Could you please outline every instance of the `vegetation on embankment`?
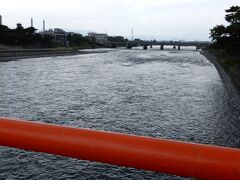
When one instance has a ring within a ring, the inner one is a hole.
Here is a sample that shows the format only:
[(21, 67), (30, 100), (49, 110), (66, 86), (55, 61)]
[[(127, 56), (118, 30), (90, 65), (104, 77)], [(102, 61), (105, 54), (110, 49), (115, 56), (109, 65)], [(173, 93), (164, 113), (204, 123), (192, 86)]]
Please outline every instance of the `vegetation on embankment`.
[[(42, 33), (37, 32), (37, 29), (33, 27), (29, 27), (25, 28), (19, 23), (18, 22), (16, 28), (12, 29), (7, 26), (3, 25), (0, 25), (0, 44), (1, 44), (12, 47), (17, 46), (23, 48), (51, 48), (56, 47), (63, 46), (64, 43), (60, 43), (56, 41), (53, 35), (46, 33)], [(70, 47), (74, 47), (77, 46), (83, 48), (91, 48), (96, 46), (96, 42), (92, 39), (87, 36), (84, 36), (80, 34), (76, 33), (69, 33), (66, 37), (65, 41), (68, 41)]]
[(231, 80), (237, 87), (240, 91), (240, 56), (238, 55), (226, 53), (225, 51), (218, 51), (213, 49), (209, 49), (208, 52), (212, 54), (215, 58), (216, 56), (216, 61), (224, 70), (228, 75)]
[(212, 39), (213, 43), (209, 49), (208, 51), (213, 55), (216, 57), (217, 61), (230, 77), (232, 82), (240, 89), (240, 7), (238, 6), (233, 6), (226, 10), (225, 20), (230, 24), (228, 26), (220, 25), (218, 25), (214, 27), (210, 30), (210, 36)]
[(240, 7), (238, 6), (233, 6), (226, 10), (225, 9), (226, 14), (225, 16), (225, 20), (229, 23), (227, 26), (221, 25), (217, 25), (210, 30), (210, 36), (212, 39), (213, 43), (211, 47), (213, 49), (217, 50), (221, 50), (228, 53), (229, 54), (240, 55)]

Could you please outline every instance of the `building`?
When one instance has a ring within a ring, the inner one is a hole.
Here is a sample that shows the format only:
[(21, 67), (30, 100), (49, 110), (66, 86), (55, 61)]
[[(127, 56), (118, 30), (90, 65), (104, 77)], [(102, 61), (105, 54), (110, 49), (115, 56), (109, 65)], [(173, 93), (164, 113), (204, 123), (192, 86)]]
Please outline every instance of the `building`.
[(88, 33), (88, 36), (91, 38), (95, 38), (97, 44), (104, 45), (106, 45), (108, 42), (108, 35), (107, 34), (99, 33), (92, 32)]
[(40, 34), (45, 35), (49, 35), (53, 37), (54, 44), (57, 46), (69, 46), (69, 43), (67, 39), (67, 33), (62, 29), (58, 28), (54, 28), (54, 29), (45, 30), (44, 28), (44, 31), (40, 32)]
[(67, 45), (67, 35), (65, 31), (59, 28), (54, 28), (54, 32), (53, 30), (54, 34), (54, 38), (55, 42), (62, 44), (61, 43), (65, 46)]
[(0, 14), (0, 25), (2, 25), (2, 16)]
[(46, 30), (39, 32), (41, 35), (49, 35), (54, 36), (54, 30), (52, 29), (48, 29), (50, 30)]

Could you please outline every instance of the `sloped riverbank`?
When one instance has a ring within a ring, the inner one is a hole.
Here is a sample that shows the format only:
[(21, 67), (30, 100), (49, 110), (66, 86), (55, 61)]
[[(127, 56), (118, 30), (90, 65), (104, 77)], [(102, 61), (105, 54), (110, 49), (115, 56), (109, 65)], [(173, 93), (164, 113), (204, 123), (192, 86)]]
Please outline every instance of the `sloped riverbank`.
[(204, 50), (200, 52), (203, 55), (215, 66), (218, 71), (225, 86), (233, 103), (234, 107), (236, 107), (240, 110), (239, 104), (240, 100), (240, 68), (239, 70), (236, 64), (232, 69), (228, 66), (226, 66), (226, 62), (227, 60), (223, 57), (221, 56), (217, 57), (216, 54), (214, 54), (211, 52), (207, 50)]
[(46, 57), (61, 56), (65, 56), (82, 54), (99, 53), (104, 52), (102, 51), (92, 51), (82, 50), (75, 48), (51, 48), (47, 49), (16, 49), (4, 50), (0, 50), (0, 62), (12, 61), (22, 59), (33, 58)]

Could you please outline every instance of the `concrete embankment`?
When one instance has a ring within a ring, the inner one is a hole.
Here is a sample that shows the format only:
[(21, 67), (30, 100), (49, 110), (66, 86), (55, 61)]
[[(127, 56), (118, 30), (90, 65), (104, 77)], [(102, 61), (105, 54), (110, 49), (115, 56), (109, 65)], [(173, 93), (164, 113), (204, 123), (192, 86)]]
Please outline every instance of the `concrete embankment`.
[(105, 53), (111, 51), (110, 48), (108, 51), (107, 49), (103, 50), (99, 51), (99, 49), (93, 50), (95, 49), (91, 49), (91, 51), (87, 50), (88, 49), (69, 48), (51, 48), (47, 49), (16, 49), (4, 50), (0, 50), (0, 62), (13, 61), (21, 59), (33, 58), (44, 57), (61, 56), (65, 56), (83, 54), (101, 53)]
[(2, 50), (0, 52), (0, 62), (7, 61), (15, 60), (19, 59), (28, 58), (41, 57), (58, 56), (71, 55), (75, 55), (80, 53), (77, 49), (69, 48), (58, 48), (54, 49), (20, 49)]
[(239, 90), (238, 86), (232, 79), (229, 75), (220, 64), (218, 61), (220, 59), (218, 58), (212, 54), (207, 50), (202, 50), (201, 53), (203, 55), (215, 66), (224, 84), (226, 89), (227, 89), (230, 99), (231, 97), (232, 104), (233, 106), (239, 110), (240, 110), (239, 104), (240, 100), (240, 88)]

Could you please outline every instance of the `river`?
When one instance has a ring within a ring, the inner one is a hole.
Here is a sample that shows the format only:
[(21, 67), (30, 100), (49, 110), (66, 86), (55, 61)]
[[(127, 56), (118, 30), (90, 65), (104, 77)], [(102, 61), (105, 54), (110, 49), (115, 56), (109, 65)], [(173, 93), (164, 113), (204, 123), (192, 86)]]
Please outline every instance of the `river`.
[[(98, 53), (70, 56), (24, 59), (16, 61), (0, 62), (0, 116), (20, 118), (29, 120), (102, 130), (133, 134), (192, 142), (218, 145), (239, 148), (240, 144), (240, 111), (232, 106), (232, 101), (215, 67), (203, 56), (193, 48), (184, 48), (180, 51), (168, 49), (161, 51), (156, 47), (146, 51), (139, 48), (131, 50), (118, 49), (103, 53)], [(98, 163), (67, 158), (40, 153), (28, 152), (11, 148), (0, 147), (0, 179), (140, 179), (186, 179), (180, 177)]]

